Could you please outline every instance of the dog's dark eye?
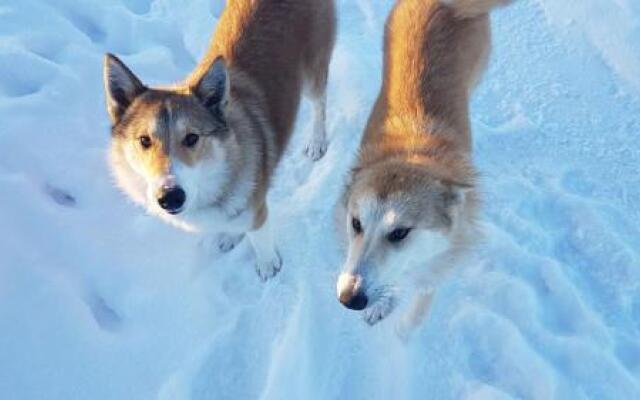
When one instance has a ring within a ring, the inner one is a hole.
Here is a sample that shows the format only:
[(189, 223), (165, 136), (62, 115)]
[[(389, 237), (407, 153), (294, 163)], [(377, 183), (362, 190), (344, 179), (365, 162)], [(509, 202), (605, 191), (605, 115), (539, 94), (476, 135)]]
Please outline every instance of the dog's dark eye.
[(389, 234), (387, 235), (387, 239), (388, 241), (393, 243), (397, 243), (403, 240), (407, 237), (411, 230), (411, 228), (400, 228), (393, 231)]
[(143, 149), (147, 149), (151, 147), (152, 143), (152, 142), (151, 138), (147, 135), (143, 135), (138, 138), (140, 144)]
[(352, 219), (352, 225), (353, 229), (356, 234), (361, 234), (363, 230), (362, 227), (361, 222), (358, 218), (354, 217)]
[(186, 147), (191, 147), (195, 146), (198, 142), (200, 137), (196, 134), (190, 133), (185, 136), (185, 137), (182, 142), (182, 144)]

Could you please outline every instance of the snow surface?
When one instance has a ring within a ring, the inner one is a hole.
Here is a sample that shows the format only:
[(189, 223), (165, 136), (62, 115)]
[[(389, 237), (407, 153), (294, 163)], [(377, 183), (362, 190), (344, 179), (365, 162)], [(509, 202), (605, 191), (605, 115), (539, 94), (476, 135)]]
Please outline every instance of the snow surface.
[(380, 81), (381, 33), (391, 0), (339, 0), (340, 31), (330, 77), (329, 116), (331, 146), (325, 158), (315, 166), (302, 157), (302, 132), (311, 129), (309, 105), (302, 107), (295, 140), (282, 164), (269, 199), (278, 229), (277, 241), (286, 264), (279, 277), (265, 285), (255, 277), (251, 250), (246, 242), (227, 256), (215, 257), (198, 240), (145, 215), (113, 187), (104, 159), (109, 137), (101, 83), (101, 57), (106, 50), (120, 55), (149, 84), (167, 83), (184, 77), (202, 54), (224, 3), (219, 0), (0, 0), (0, 324), (0, 399), (167, 399), (640, 399), (640, 113), (640, 3), (636, 0), (523, 0), (494, 14), (494, 49), (491, 66), (472, 103), (476, 163), (483, 175), (487, 238), (480, 255), (438, 291), (428, 320), (406, 344), (397, 338), (391, 320), (371, 328), (336, 301), (333, 287), (342, 256), (333, 234), (332, 211)]

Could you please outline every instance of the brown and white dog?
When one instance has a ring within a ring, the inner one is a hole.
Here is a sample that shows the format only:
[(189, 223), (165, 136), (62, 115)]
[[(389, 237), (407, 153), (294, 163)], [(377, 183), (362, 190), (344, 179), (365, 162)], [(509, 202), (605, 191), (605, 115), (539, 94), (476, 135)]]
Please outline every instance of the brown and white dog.
[(108, 111), (112, 124), (110, 164), (119, 186), (133, 199), (161, 218), (188, 231), (201, 232), (223, 232), (218, 243), (221, 251), (231, 250), (246, 233), (255, 251), (258, 275), (264, 280), (274, 276), (281, 268), (282, 261), (276, 249), (269, 224), (266, 196), (272, 174), (289, 141), (303, 90), (307, 91), (314, 104), (314, 127), (305, 151), (312, 160), (319, 160), (326, 152), (325, 111), (328, 70), (335, 37), (335, 10), (332, 0), (228, 0), (207, 54), (203, 60), (184, 82), (168, 88), (148, 88), (115, 55), (105, 57), (104, 78)]
[(471, 161), (471, 143), (469, 113), (469, 100), (471, 92), (486, 66), (490, 47), (490, 27), (488, 13), (494, 6), (506, 4), (509, 0), (398, 0), (387, 22), (385, 37), (383, 84), (362, 139), (358, 158), (337, 211), (338, 220), (348, 241), (348, 253), (337, 283), (337, 295), (341, 303), (350, 309), (364, 310), (364, 319), (372, 325), (387, 316), (409, 288), (414, 291), (410, 309), (400, 323), (414, 325), (426, 314), (433, 289), (445, 273), (450, 270), (478, 235), (474, 222), (478, 200), (474, 189), (476, 177)]

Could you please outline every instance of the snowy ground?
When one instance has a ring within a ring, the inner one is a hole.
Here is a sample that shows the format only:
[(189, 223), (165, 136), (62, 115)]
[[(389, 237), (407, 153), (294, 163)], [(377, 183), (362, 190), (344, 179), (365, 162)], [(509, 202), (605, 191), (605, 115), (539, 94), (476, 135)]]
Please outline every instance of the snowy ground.
[[(333, 235), (331, 213), (380, 80), (381, 31), (391, 0), (340, 0), (340, 36), (332, 66), (329, 116), (332, 145), (325, 159), (313, 166), (301, 156), (303, 135), (298, 135), (280, 169), (270, 198), (279, 230), (277, 240), (286, 264), (276, 280), (262, 285), (253, 273), (251, 248), (245, 243), (224, 258), (209, 256), (196, 240), (145, 215), (112, 187), (105, 162), (108, 129), (101, 84), (101, 55), (107, 51), (118, 53), (149, 83), (166, 83), (183, 77), (200, 57), (223, 4), (213, 0), (0, 0), (0, 343), (0, 400), (142, 399), (640, 399), (640, 109), (640, 3), (635, 0), (524, 0), (494, 14), (494, 50), (491, 67), (475, 96), (472, 109), (477, 164), (483, 175), (487, 242), (468, 270), (446, 283), (438, 293), (428, 321), (406, 345), (397, 338), (390, 323), (370, 328), (334, 299), (334, 279), (342, 257)], [(309, 108), (306, 104), (299, 117), (298, 133), (310, 128)]]

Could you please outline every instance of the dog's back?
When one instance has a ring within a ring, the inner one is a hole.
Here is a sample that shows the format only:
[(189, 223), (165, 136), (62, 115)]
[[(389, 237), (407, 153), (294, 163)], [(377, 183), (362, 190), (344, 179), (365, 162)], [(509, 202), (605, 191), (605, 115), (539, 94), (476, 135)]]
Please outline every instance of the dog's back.
[(266, 118), (273, 129), (276, 137), (276, 155), (280, 156), (287, 144), (297, 112), (303, 86), (307, 81), (311, 85), (310, 90), (323, 91), (326, 84), (327, 67), (334, 43), (335, 27), (335, 13), (333, 1), (303, 0), (229, 0), (217, 27), (208, 53), (186, 82), (197, 82), (216, 59), (222, 55), (232, 75), (236, 71), (242, 72), (242, 76), (231, 76), (232, 98), (250, 104), (255, 101), (251, 86), (256, 85), (263, 98), (262, 107), (268, 107)]
[[(444, 136), (448, 144), (464, 151), (470, 150), (468, 107), (470, 92), (486, 65), (490, 44), (490, 26), (487, 12), (496, 5), (506, 0), (399, 0), (388, 19), (385, 36), (385, 51), (383, 85), (363, 139), (363, 145), (370, 143), (390, 143), (397, 148), (402, 137), (413, 145), (415, 141), (411, 131), (422, 130), (418, 135), (428, 133)], [(393, 134), (393, 141), (382, 138), (386, 134)], [(396, 126), (408, 123), (408, 119), (412, 126)], [(404, 134), (399, 136), (397, 130), (402, 130)]]

